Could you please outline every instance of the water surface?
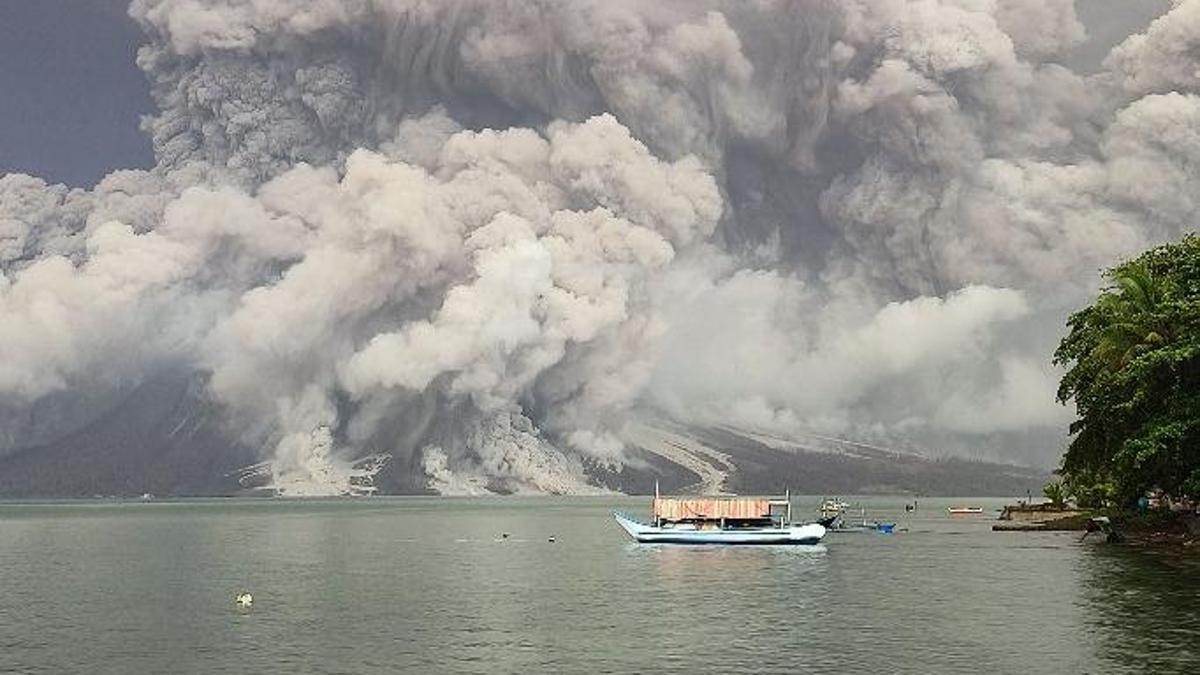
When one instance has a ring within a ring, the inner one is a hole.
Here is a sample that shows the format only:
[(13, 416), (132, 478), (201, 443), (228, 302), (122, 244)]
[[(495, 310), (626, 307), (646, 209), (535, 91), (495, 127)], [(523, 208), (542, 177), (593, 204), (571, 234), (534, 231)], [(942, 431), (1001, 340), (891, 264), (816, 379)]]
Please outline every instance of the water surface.
[[(691, 672), (1032, 673), (1200, 672), (1200, 564), (1193, 558), (1079, 543), (1079, 533), (992, 533), (993, 515), (951, 518), (943, 510), (950, 502), (999, 507), (1001, 500), (922, 500), (918, 512), (905, 515), (900, 497), (862, 499), (869, 517), (897, 521), (906, 531), (893, 535), (831, 534), (819, 548), (640, 546), (629, 542), (607, 515), (613, 509), (645, 511), (644, 498), (381, 498), (322, 501), (229, 500), (135, 503), (91, 502), (0, 503), (0, 673), (244, 673), (551, 672), (562, 673)], [(234, 609), (231, 597), (242, 588), (255, 594), (253, 610)], [(819, 498), (795, 498), (797, 512), (814, 508)]]

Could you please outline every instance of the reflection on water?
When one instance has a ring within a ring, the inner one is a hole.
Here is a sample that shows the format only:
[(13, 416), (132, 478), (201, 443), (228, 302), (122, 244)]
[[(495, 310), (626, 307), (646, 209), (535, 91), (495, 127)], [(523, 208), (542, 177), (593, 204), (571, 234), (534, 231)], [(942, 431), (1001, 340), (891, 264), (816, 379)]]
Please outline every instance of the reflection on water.
[(702, 579), (723, 578), (727, 579), (746, 578), (761, 578), (784, 565), (797, 574), (813, 568), (828, 550), (823, 544), (807, 546), (684, 546), (669, 544), (639, 544), (631, 542), (626, 544), (626, 553), (632, 557), (651, 560), (656, 565), (659, 580), (686, 582), (696, 581), (698, 577)]
[[(370, 675), (400, 672), (656, 672), (1023, 673), (1200, 672), (1196, 666), (1197, 570), (1184, 559), (1079, 543), (1077, 533), (992, 533), (989, 517), (949, 518), (943, 509), (958, 500), (922, 500), (922, 511), (906, 515), (904, 498), (863, 499), (868, 518), (895, 521), (908, 532), (831, 535), (818, 547), (692, 547), (632, 544), (608, 514), (645, 505), (639, 499), (374, 499), (309, 502), (228, 501), (134, 504), (0, 504), (0, 673), (263, 673), (334, 672)], [(254, 610), (241, 613), (231, 606), (232, 593), (243, 588), (255, 594)], [(972, 500), (990, 509), (1001, 500)]]
[[(654, 582), (641, 599), (654, 609), (652, 616), (674, 617), (662, 627), (651, 623), (646, 629), (660, 634), (664, 641), (674, 641), (671, 627), (683, 634), (730, 644), (731, 648), (746, 650), (747, 656), (754, 648), (779, 650), (783, 654), (791, 654), (796, 648), (785, 643), (803, 632), (810, 634), (805, 638), (811, 645), (813, 637), (810, 629), (798, 630), (802, 624), (792, 618), (795, 612), (813, 613), (825, 600), (829, 592), (824, 580), (827, 560), (825, 546), (684, 546), (665, 544), (638, 545), (626, 544), (626, 551)], [(680, 659), (694, 658), (694, 654), (678, 653)], [(746, 633), (761, 635), (749, 642)], [(697, 615), (680, 614), (680, 608)], [(702, 627), (692, 627), (692, 622), (704, 623)], [(727, 623), (732, 627), (729, 632), (721, 626)], [(708, 598), (720, 598), (717, 603)]]
[(1100, 655), (1112, 671), (1167, 673), (1200, 673), (1200, 554), (1169, 549), (1143, 550), (1106, 546), (1093, 546), (1083, 560), (1089, 630), (1095, 631)]

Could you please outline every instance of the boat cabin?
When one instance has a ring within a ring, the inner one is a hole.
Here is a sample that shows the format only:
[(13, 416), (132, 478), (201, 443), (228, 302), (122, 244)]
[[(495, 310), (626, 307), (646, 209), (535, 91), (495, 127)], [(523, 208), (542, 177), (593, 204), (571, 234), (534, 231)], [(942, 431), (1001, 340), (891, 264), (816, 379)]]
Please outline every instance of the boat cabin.
[(751, 528), (784, 527), (791, 523), (790, 493), (783, 498), (757, 497), (663, 497), (656, 495), (652, 504), (651, 522), (656, 526), (666, 529), (691, 530), (721, 530)]

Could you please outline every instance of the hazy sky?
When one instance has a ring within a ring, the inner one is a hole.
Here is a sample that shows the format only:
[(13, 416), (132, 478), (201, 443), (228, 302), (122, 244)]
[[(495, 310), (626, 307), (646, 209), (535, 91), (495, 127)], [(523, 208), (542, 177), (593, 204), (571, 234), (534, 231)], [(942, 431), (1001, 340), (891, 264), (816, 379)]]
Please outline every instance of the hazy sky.
[(77, 186), (89, 186), (115, 168), (151, 167), (153, 160), (148, 139), (138, 130), (139, 116), (152, 110), (147, 83), (134, 61), (141, 33), (126, 11), (128, 0), (0, 0), (0, 173), (18, 171)]
[(1093, 72), (1099, 69), (1100, 63), (1111, 48), (1133, 32), (1141, 30), (1155, 17), (1166, 11), (1170, 5), (1169, 0), (1076, 0), (1076, 6), (1081, 20), (1086, 26), (1088, 39), (1071, 53), (1066, 64), (1078, 72)]

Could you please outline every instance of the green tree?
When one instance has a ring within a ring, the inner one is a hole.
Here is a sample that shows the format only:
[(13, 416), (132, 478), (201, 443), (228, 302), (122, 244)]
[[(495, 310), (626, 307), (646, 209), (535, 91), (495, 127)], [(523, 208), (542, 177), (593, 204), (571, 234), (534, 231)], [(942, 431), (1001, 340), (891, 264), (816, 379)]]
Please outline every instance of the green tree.
[(1065, 505), (1066, 499), (1066, 489), (1062, 481), (1052, 481), (1045, 484), (1043, 488), (1043, 494), (1051, 503), (1055, 508), (1061, 508)]
[(1057, 394), (1062, 403), (1074, 401), (1078, 418), (1070, 427), (1072, 438), (1063, 459), (1062, 471), (1069, 489), (1079, 498), (1130, 503), (1149, 488), (1158, 487), (1176, 496), (1200, 496), (1200, 236), (1188, 235), (1181, 242), (1160, 246), (1105, 272), (1108, 284), (1093, 304), (1072, 315), (1067, 323), (1068, 333), (1055, 352), (1054, 362), (1067, 367)]

